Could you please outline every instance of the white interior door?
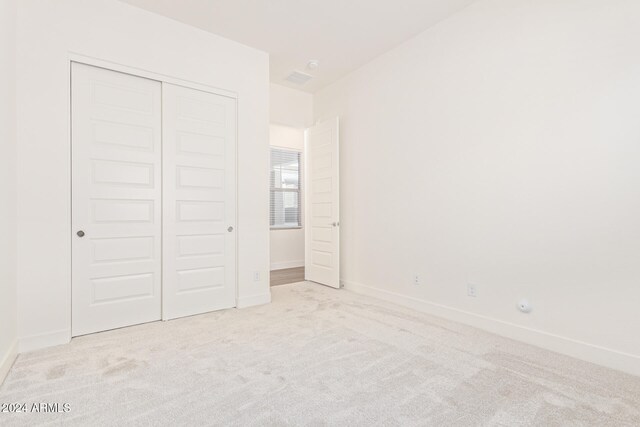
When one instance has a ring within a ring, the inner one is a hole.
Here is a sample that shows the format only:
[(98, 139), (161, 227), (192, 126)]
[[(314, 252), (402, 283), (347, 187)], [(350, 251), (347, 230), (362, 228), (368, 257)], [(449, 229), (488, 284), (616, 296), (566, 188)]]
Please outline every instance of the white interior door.
[(155, 81), (81, 64), (73, 63), (72, 69), (72, 335), (75, 336), (161, 319), (161, 83)]
[(339, 220), (339, 122), (338, 117), (322, 122), (307, 130), (306, 135), (306, 181), (305, 216), (305, 279), (336, 288), (340, 288), (340, 256), (339, 251), (340, 245)]
[(163, 318), (170, 319), (236, 306), (236, 99), (164, 83), (163, 88), (163, 239)]

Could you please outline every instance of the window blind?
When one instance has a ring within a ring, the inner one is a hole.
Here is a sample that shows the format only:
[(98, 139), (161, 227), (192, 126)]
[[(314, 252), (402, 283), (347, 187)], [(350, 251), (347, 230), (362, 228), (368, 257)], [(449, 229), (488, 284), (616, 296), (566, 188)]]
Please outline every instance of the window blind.
[(301, 152), (279, 148), (271, 148), (270, 196), (270, 224), (271, 228), (296, 228), (301, 226)]

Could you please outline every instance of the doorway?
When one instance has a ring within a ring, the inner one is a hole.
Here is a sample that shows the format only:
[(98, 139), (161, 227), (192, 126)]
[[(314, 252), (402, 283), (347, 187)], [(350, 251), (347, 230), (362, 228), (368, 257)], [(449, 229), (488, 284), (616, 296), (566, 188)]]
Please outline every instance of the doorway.
[(270, 220), (271, 228), (271, 286), (300, 282), (306, 280), (337, 288), (341, 286), (340, 281), (339, 144), (339, 121), (337, 117), (320, 122), (305, 130), (271, 124)]
[(270, 285), (274, 286), (300, 282), (304, 280), (304, 264), (305, 260), (304, 251), (304, 190), (303, 186), (304, 178), (304, 130), (283, 125), (271, 124), (270, 129), (271, 157), (270, 174), (270, 242), (271, 264)]

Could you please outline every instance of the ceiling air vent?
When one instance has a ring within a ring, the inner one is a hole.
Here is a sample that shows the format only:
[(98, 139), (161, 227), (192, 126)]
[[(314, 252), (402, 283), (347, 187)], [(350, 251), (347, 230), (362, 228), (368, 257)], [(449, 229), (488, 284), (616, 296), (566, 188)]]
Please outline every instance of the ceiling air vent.
[(295, 84), (302, 85), (309, 81), (313, 76), (312, 76), (308, 74), (297, 71), (293, 71), (292, 73), (287, 76), (285, 80)]

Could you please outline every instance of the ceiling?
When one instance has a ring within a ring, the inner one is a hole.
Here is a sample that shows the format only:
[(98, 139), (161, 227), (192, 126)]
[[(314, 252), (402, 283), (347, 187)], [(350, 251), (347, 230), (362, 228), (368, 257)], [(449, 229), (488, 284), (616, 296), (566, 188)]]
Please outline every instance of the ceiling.
[[(476, 0), (202, 0), (120, 0), (128, 3), (270, 53), (270, 73), (272, 82), (313, 93), (329, 84), (470, 4)], [(284, 78), (295, 70), (313, 75), (313, 79), (302, 85), (290, 83)], [(315, 70), (308, 70), (307, 63), (311, 60), (319, 60), (319, 67)]]

